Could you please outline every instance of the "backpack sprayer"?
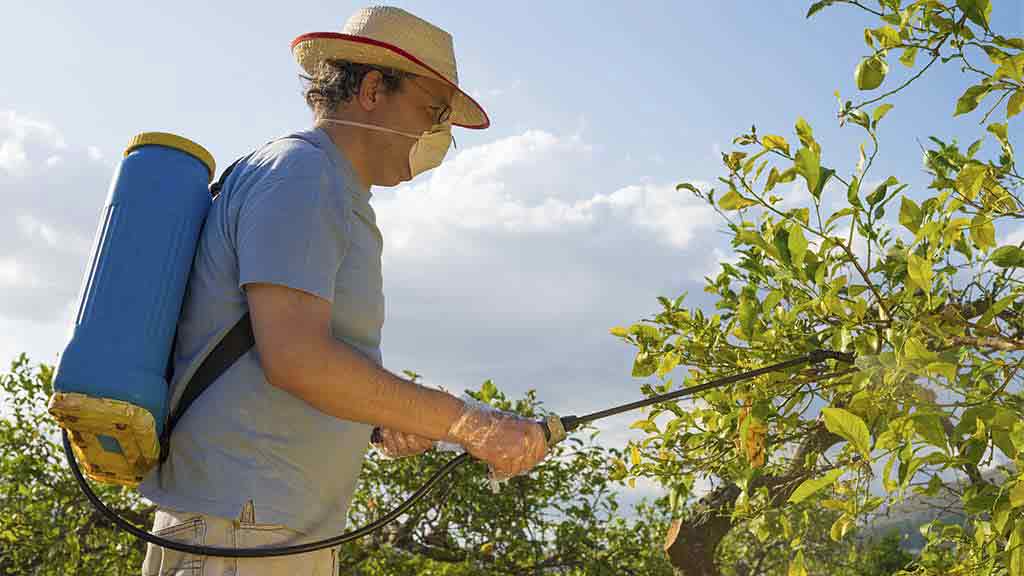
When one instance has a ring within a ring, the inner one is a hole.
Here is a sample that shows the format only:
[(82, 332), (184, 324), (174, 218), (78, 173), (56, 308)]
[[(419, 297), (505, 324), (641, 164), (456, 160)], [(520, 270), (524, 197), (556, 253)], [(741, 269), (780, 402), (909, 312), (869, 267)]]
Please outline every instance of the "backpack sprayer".
[[(174, 424), (197, 397), (254, 344), (249, 314), (245, 314), (206, 358), (186, 386), (175, 410), (168, 415), (174, 336), (198, 240), (208, 209), (233, 165), (211, 186), (216, 164), (211, 154), (194, 142), (170, 133), (141, 133), (132, 139), (113, 177), (82, 286), (74, 330), (58, 366), (48, 410), (62, 428), (63, 447), (74, 477), (90, 502), (113, 523), (138, 538), (164, 548), (198, 555), (242, 558), (280, 556), (310, 552), (358, 539), (387, 525), (431, 491), (439, 481), (471, 458), (467, 452), (451, 459), (402, 504), (372, 523), (329, 539), (298, 545), (249, 549), (197, 546), (161, 538), (133, 525), (104, 504), (92, 490), (85, 476), (98, 482), (134, 487), (166, 456)], [(567, 434), (590, 422), (774, 372), (830, 359), (852, 364), (854, 355), (828, 350), (817, 350), (801, 357), (579, 417), (550, 415), (541, 423), (550, 446), (564, 440)], [(374, 430), (373, 442), (380, 443), (379, 429)]]

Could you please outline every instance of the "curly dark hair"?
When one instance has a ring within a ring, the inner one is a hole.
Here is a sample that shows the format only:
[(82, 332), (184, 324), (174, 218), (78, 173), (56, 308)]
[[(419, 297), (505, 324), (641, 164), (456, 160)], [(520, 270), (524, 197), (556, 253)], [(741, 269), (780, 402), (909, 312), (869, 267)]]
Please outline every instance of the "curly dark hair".
[(401, 89), (401, 80), (415, 74), (389, 68), (335, 59), (330, 59), (322, 61), (312, 76), (300, 74), (300, 78), (307, 82), (303, 92), (305, 100), (317, 120), (334, 112), (341, 103), (350, 101), (353, 95), (357, 93), (363, 79), (368, 72), (376, 70), (382, 73), (386, 93), (391, 93)]

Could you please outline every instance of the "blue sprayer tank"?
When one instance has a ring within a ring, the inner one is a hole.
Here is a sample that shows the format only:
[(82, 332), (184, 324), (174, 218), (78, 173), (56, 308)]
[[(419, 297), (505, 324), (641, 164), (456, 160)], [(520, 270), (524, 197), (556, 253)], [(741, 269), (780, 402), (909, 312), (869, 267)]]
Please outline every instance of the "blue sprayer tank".
[(89, 265), (85, 272), (73, 332), (61, 357), (48, 410), (68, 433), (76, 456), (88, 476), (102, 482), (135, 486), (159, 459), (159, 439), (165, 424), (168, 398), (167, 365), (200, 232), (212, 201), (208, 185), (216, 169), (212, 155), (196, 143), (173, 134), (148, 132), (134, 136), (115, 171), (97, 229)]

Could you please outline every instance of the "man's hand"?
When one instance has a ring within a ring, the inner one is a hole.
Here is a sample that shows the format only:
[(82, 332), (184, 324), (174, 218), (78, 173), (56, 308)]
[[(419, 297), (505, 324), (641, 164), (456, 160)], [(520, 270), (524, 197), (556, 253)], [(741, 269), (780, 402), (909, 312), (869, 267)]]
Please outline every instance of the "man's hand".
[(382, 441), (378, 444), (374, 444), (386, 457), (391, 459), (402, 458), (417, 455), (430, 450), (434, 444), (432, 440), (413, 434), (409, 434), (396, 431), (382, 427), (381, 430)]

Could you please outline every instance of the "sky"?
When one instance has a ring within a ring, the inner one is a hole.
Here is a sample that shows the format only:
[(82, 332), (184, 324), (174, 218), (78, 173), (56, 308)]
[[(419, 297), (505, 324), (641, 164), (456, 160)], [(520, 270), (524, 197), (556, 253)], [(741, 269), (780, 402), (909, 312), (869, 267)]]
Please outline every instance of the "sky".
[[(385, 368), (421, 372), (427, 383), (459, 393), (489, 378), (513, 398), (534, 388), (547, 409), (578, 416), (640, 398), (640, 380), (629, 377), (634, 351), (607, 331), (657, 313), (657, 297), (689, 293), (687, 302), (711, 308), (701, 284), (730, 253), (722, 225), (705, 205), (674, 187), (681, 182), (715, 182), (734, 137), (750, 128), (793, 138), (793, 124), (803, 116), (823, 146), (823, 163), (849, 175), (856, 164), (863, 131), (837, 125), (835, 92), (858, 101), (852, 72), (860, 57), (868, 55), (861, 29), (878, 24), (856, 9), (835, 6), (805, 20), (808, 1), (736, 0), (721, 2), (454, 2), (440, 1), (393, 2), (453, 34), (461, 87), (485, 107), (493, 124), (487, 131), (455, 129), (457, 145), (440, 167), (396, 188), (373, 188), (373, 203), (385, 241), (383, 264), (387, 313), (382, 346)], [(312, 125), (289, 44), (300, 33), (338, 30), (362, 4), (347, 1), (293, 2), (268, 10), (240, 1), (114, 2), (91, 3), (39, 0), (6, 2), (0, 29), (3, 77), (0, 87), (0, 326), (0, 363), (26, 351), (33, 361), (56, 363), (69, 335), (82, 278), (111, 176), (128, 140), (141, 131), (169, 131), (191, 138), (212, 152), (220, 169), (268, 140)], [(879, 128), (883, 147), (875, 168), (879, 182), (892, 173), (921, 192), (926, 184), (919, 145), (930, 135), (967, 142), (984, 133), (978, 113), (952, 119), (953, 104), (968, 84), (953, 64), (931, 70), (919, 83), (890, 100), (895, 106)], [(1006, 35), (1024, 35), (1024, 11), (1017, 0), (993, 0), (992, 26)], [(620, 449), (639, 434), (626, 429), (637, 413), (602, 422), (601, 443)], [(913, 74), (893, 59), (885, 90)], [(658, 493), (651, 485), (640, 485), (639, 494)]]

